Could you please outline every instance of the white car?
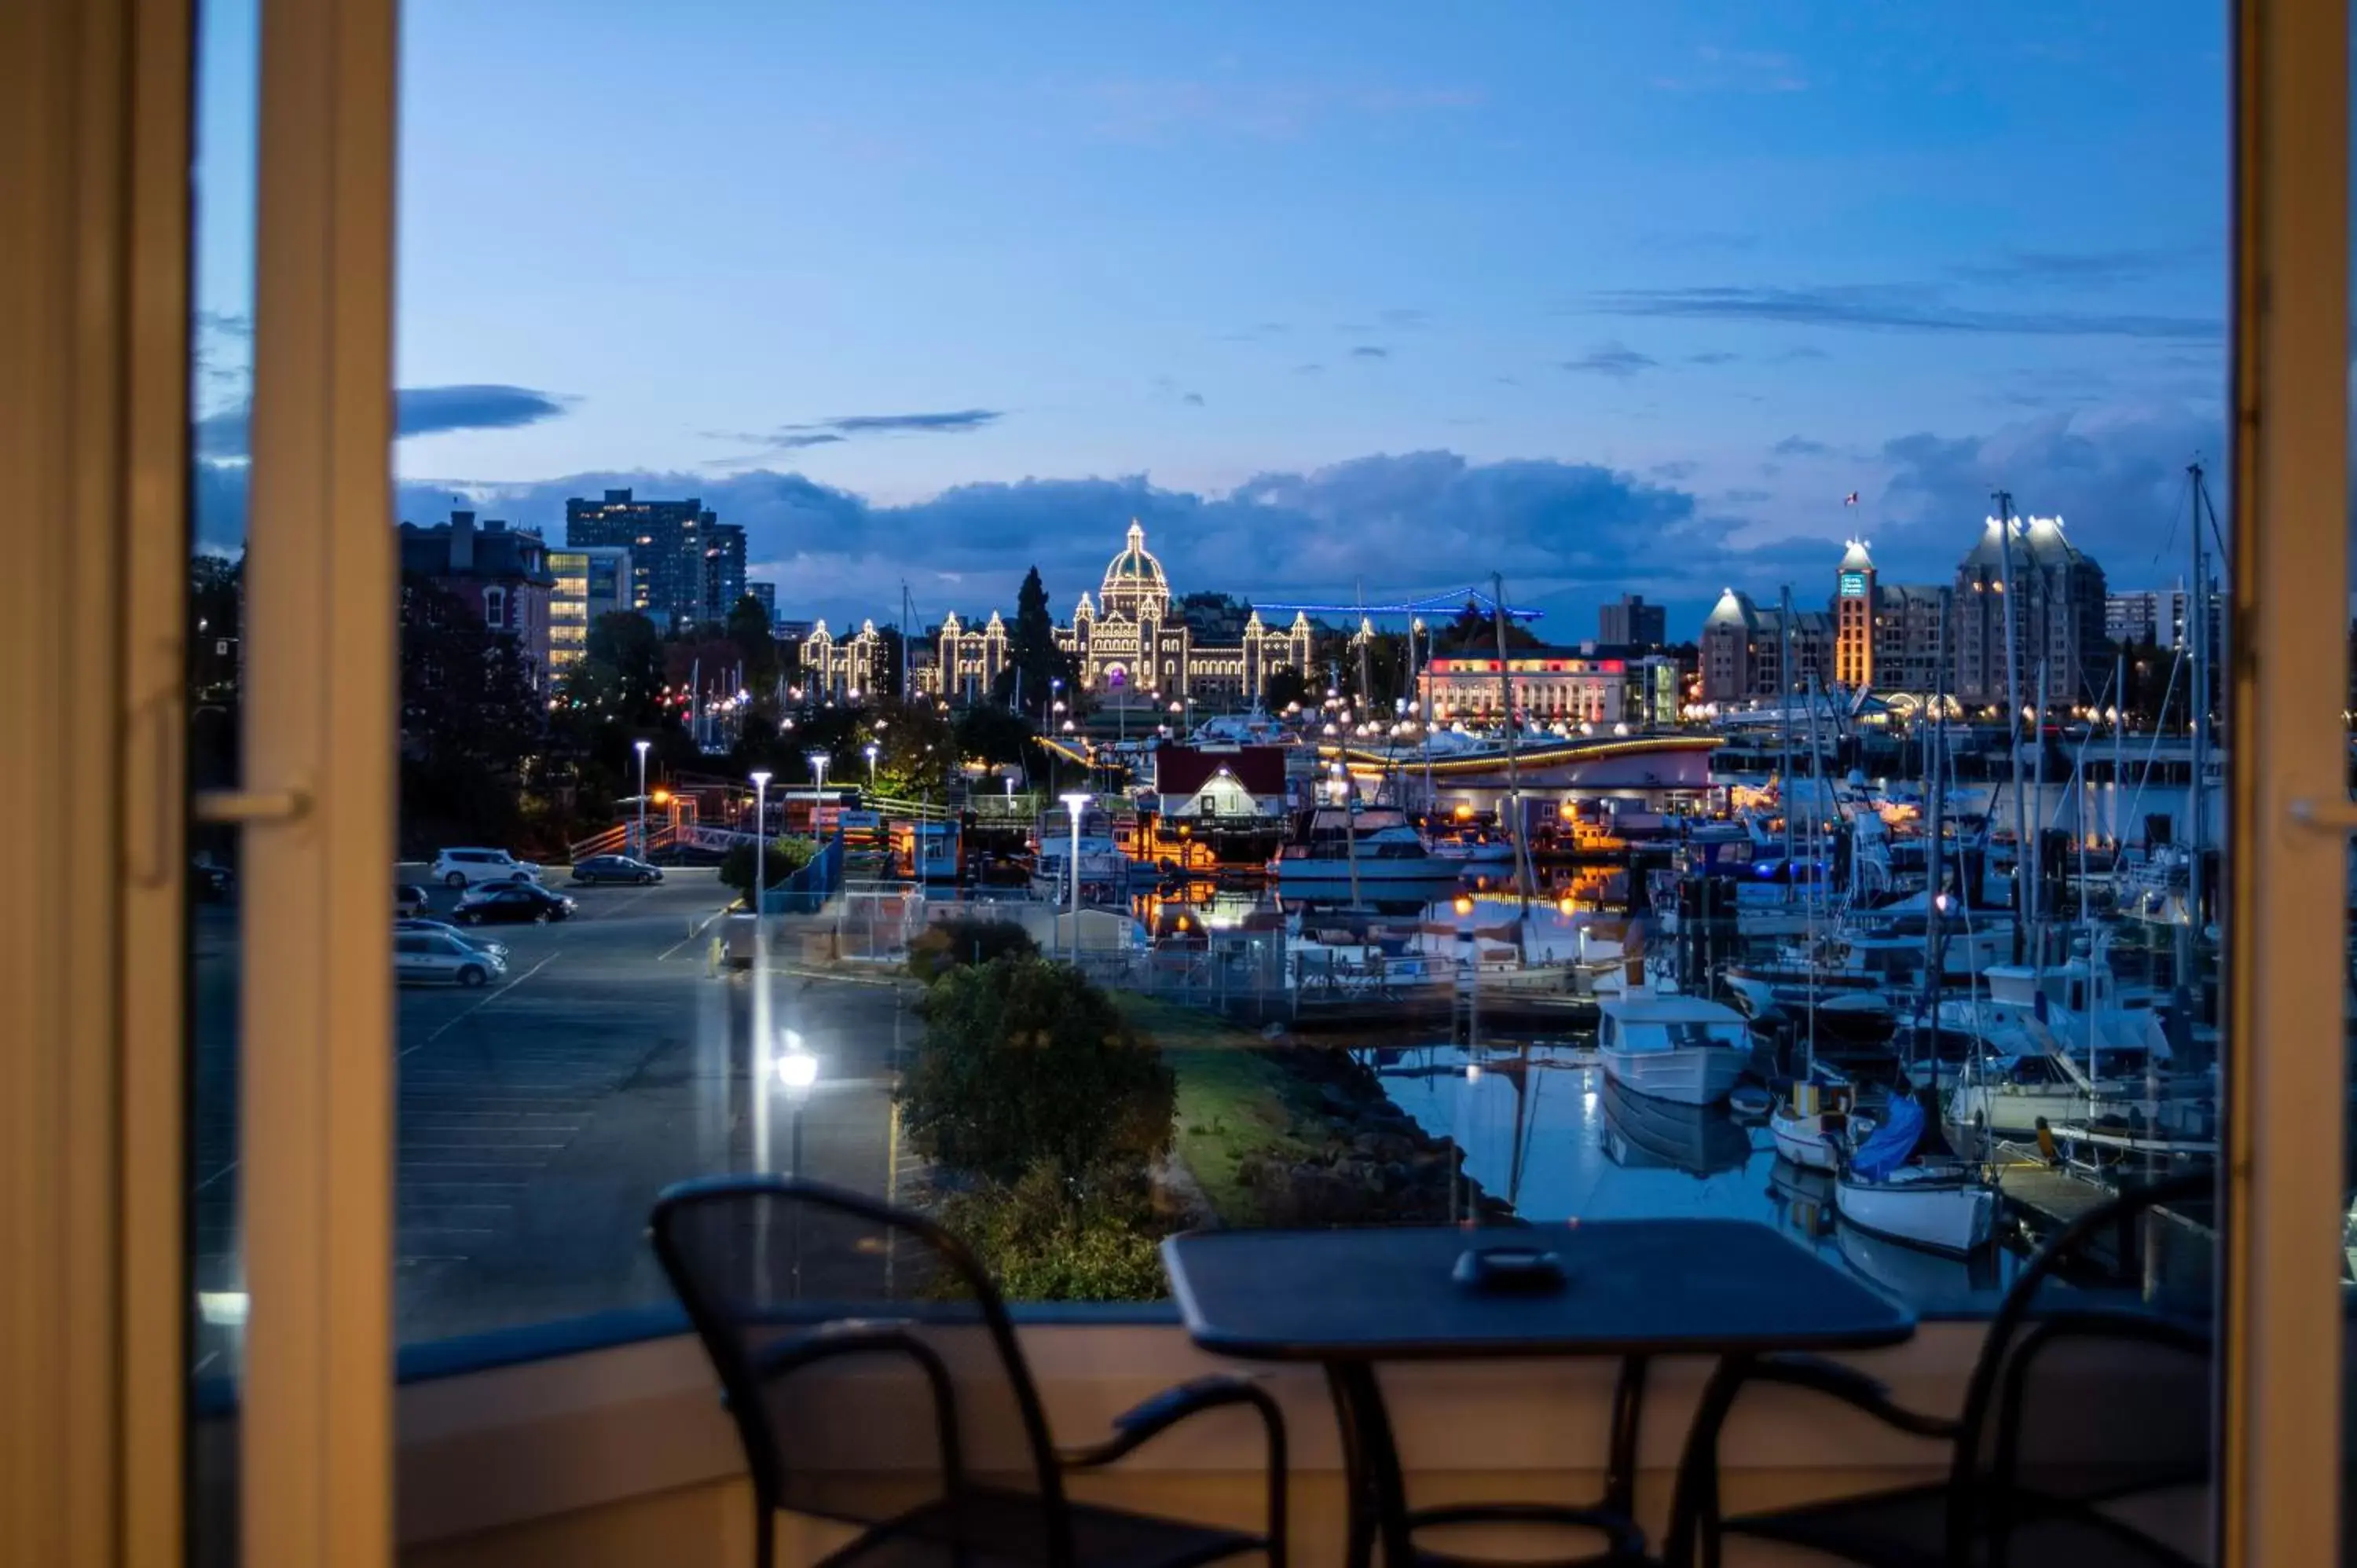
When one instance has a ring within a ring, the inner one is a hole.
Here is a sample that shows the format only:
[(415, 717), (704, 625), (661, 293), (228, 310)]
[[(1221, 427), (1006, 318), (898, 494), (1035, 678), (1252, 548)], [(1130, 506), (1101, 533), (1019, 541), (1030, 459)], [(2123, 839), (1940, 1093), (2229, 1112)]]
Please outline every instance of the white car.
[(453, 848), (441, 851), (428, 872), (432, 879), (455, 889), (483, 883), (522, 877), (537, 882), (542, 871), (537, 865), (519, 861), (505, 850), (480, 848)]
[(503, 977), (508, 967), (504, 957), (472, 945), (452, 935), (428, 931), (400, 931), (395, 934), (394, 963), (396, 982), (454, 983), (463, 987), (477, 987)]

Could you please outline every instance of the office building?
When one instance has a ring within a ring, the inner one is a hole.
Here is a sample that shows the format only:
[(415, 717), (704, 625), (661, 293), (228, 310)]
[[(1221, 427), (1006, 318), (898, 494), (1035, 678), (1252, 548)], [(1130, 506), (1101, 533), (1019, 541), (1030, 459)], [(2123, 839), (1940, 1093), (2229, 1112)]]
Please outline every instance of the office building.
[(745, 591), (760, 604), (769, 620), (774, 628), (778, 617), (775, 583), (765, 580), (748, 580), (745, 583)]
[(1511, 693), (1515, 713), (1524, 723), (1601, 728), (1625, 725), (1630, 730), (1671, 726), (1677, 723), (1679, 674), (1675, 659), (1633, 648), (1588, 643), (1571, 646), (1539, 646), (1511, 650), (1502, 668), (1493, 651), (1437, 653), (1417, 671), (1418, 702), (1429, 702), (1435, 725), (1495, 723)]
[(554, 586), (544, 542), (538, 532), (511, 529), (501, 520), (484, 520), (479, 525), (471, 510), (453, 510), (449, 522), (423, 527), (404, 521), (398, 531), (401, 572), (427, 579), (464, 602), (488, 629), (515, 638), (526, 660), (535, 685), (542, 684), (550, 667), (550, 600)]
[(1608, 646), (1628, 648), (1657, 648), (1666, 643), (1666, 607), (1657, 604), (1648, 605), (1641, 595), (1623, 595), (1615, 602), (1598, 607), (1598, 643)]
[[(2163, 650), (2174, 650), (2186, 640), (2189, 608), (2194, 595), (2181, 585), (2169, 588), (2106, 594), (2104, 604), (2104, 633), (2111, 642), (2150, 643)], [(2210, 646), (2214, 653), (2224, 650), (2225, 596), (2213, 588), (2210, 596)]]
[(546, 560), (554, 582), (549, 601), (549, 668), (559, 674), (586, 654), (589, 631), (602, 616), (632, 609), (634, 595), (631, 552), (617, 547), (549, 550)]
[[(2008, 703), (2014, 681), (2023, 704), (2034, 702), (2042, 677), (2050, 702), (2067, 705), (2092, 701), (2109, 678), (2110, 652), (2106, 639), (2106, 587), (2103, 568), (2068, 541), (2060, 517), (2034, 517), (2004, 522), (1990, 518), (1981, 538), (1958, 566), (1954, 594), (1953, 692), (1968, 707), (1995, 708)], [(2007, 582), (2011, 584), (2014, 657), (2008, 661), (2006, 634)]]
[[(607, 547), (630, 549), (632, 558), (633, 607), (649, 616), (663, 631), (678, 630), (703, 618), (705, 607), (705, 545), (718, 521), (695, 497), (681, 500), (640, 500), (627, 489), (605, 490), (602, 499), (569, 499), (566, 503), (566, 545), (571, 548)], [(735, 555), (741, 581), (741, 542)]]

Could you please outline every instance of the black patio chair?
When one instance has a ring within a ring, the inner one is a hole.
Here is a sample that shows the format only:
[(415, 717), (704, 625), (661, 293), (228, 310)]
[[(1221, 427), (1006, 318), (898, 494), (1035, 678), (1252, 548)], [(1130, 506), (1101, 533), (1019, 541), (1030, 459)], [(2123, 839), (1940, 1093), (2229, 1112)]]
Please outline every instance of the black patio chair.
[[(1280, 1410), (1265, 1391), (1245, 1377), (1212, 1375), (1168, 1390), (1115, 1419), (1113, 1436), (1091, 1447), (1058, 1450), (1005, 1306), (987, 1273), (958, 1239), (922, 1217), (819, 1184), (771, 1175), (689, 1181), (662, 1192), (651, 1212), (651, 1240), (716, 1370), (751, 1473), (756, 1509), (755, 1564), (770, 1568), (777, 1512), (791, 1511), (857, 1527), (857, 1537), (822, 1559), (826, 1567), (916, 1568), (920, 1565), (1186, 1568), (1259, 1551), (1283, 1568), (1286, 1521), (1286, 1446)], [(1250, 1534), (1071, 1500), (1065, 1476), (1112, 1464), (1186, 1418), (1234, 1404), (1251, 1406), (1265, 1426), (1268, 1494), (1265, 1533)]]
[[(2133, 1236), (2168, 1251), (2157, 1208), (2209, 1198), (2214, 1181), (2207, 1176), (2173, 1178), (2124, 1192), (2070, 1222), (2021, 1270), (1991, 1321), (1957, 1417), (1904, 1409), (1866, 1372), (1821, 1359), (1794, 1356), (1728, 1359), (1715, 1374), (1698, 1407), (1680, 1471), (1663, 1559), (1671, 1568), (1717, 1567), (1723, 1534), (1765, 1539), (1881, 1568), (2083, 1568), (2089, 1563), (2188, 1565), (2200, 1562), (2128, 1519), (2136, 1506), (2209, 1481), (2212, 1427), (2209, 1261), (2190, 1243), (2182, 1258), (2196, 1277), (2124, 1299), (2121, 1292), (2064, 1289), (2061, 1275), (2089, 1262), (2090, 1249), (2110, 1240), (2125, 1250)], [(1763, 1382), (1821, 1392), (1902, 1433), (1947, 1441), (1953, 1453), (1944, 1480), (1730, 1518), (1720, 1513), (1717, 1442), (1742, 1390)], [(2088, 1379), (2099, 1379), (2104, 1398), (2087, 1401)], [(2074, 1358), (2083, 1376), (2070, 1380)]]

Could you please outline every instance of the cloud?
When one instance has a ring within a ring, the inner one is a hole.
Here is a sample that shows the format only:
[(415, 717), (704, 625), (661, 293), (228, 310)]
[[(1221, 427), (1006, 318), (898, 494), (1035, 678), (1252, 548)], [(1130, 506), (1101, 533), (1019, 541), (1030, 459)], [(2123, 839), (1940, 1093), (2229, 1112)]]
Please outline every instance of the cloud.
[(1730, 351), (1716, 350), (1687, 355), (1684, 363), (1704, 366), (1717, 366), (1738, 361), (1742, 356)]
[(1873, 330), (2063, 337), (2113, 337), (2190, 342), (2219, 340), (2223, 328), (2219, 319), (2140, 313), (1970, 308), (1949, 304), (1937, 288), (1915, 285), (1846, 285), (1793, 287), (1714, 285), (1607, 291), (1595, 295), (1591, 309), (1607, 315), (1783, 324)]
[(1675, 481), (1682, 481), (1690, 478), (1699, 470), (1699, 465), (1690, 460), (1670, 460), (1652, 465), (1647, 471), (1652, 477)]
[(2126, 250), (2079, 252), (2008, 250), (1993, 261), (1951, 265), (1949, 274), (1970, 283), (1997, 285), (2033, 283), (2093, 287), (2115, 285), (2138, 281), (2168, 268), (2195, 259), (2201, 252), (2184, 250)]
[(1378, 318), (1384, 326), (1398, 329), (1416, 329), (1429, 325), (1431, 318), (1429, 313), (1422, 309), (1410, 307), (1393, 307), (1379, 312)]
[(1830, 357), (1825, 350), (1808, 345), (1799, 345), (1786, 348), (1769, 357), (1769, 363), (1781, 364), (1825, 360)]
[(1372, 345), (1358, 345), (1349, 350), (1351, 357), (1360, 359), (1383, 360), (1389, 358), (1390, 350), (1386, 347)]
[(1770, 450), (1779, 456), (1816, 456), (1831, 455), (1832, 448), (1826, 444), (1793, 435), (1777, 442)]
[(1763, 489), (1731, 489), (1722, 493), (1722, 499), (1732, 505), (1754, 505), (1765, 502), (1772, 499), (1771, 492)]
[[(531, 424), (564, 414), (570, 400), (533, 389), (500, 384), (463, 384), (399, 389), (395, 393), (395, 432), (397, 438), (474, 429), (513, 428)], [(210, 459), (244, 458), (249, 448), (251, 403), (242, 402), (198, 419), (193, 426), (196, 456)]]
[(1189, 392), (1184, 394), (1182, 400), (1187, 404), (1199, 407), (1204, 406), (1205, 401), (1202, 395), (1198, 392)]
[(1323, 364), (1316, 362), (1307, 362), (1295, 366), (1293, 373), (1297, 375), (1311, 376), (1322, 374), (1325, 369)]
[(845, 436), (866, 434), (935, 433), (963, 433), (984, 428), (1003, 419), (1004, 412), (974, 408), (957, 411), (834, 416), (809, 424), (781, 426), (781, 432), (828, 432)]
[(1166, 374), (1155, 376), (1153, 383), (1153, 399), (1159, 402), (1176, 402), (1183, 406), (1204, 407), (1205, 400), (1199, 392), (1184, 389), (1175, 378)]
[(1617, 342), (1608, 342), (1598, 346), (1579, 359), (1561, 362), (1560, 369), (1570, 371), (1600, 375), (1620, 380), (1627, 380), (1644, 371), (1656, 368), (1659, 362), (1652, 357), (1631, 349)]

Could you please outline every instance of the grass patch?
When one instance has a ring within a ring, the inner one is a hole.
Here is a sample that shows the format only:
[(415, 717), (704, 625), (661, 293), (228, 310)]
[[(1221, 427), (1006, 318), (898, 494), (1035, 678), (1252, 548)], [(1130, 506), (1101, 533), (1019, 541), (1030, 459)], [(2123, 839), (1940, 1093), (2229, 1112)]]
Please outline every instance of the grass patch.
[(1262, 1036), (1203, 1013), (1134, 994), (1115, 993), (1116, 1003), (1138, 1028), (1151, 1032), (1176, 1079), (1173, 1153), (1196, 1178), (1222, 1224), (1246, 1226), (1263, 1222), (1257, 1197), (1237, 1180), (1238, 1164), (1248, 1155), (1262, 1154), (1307, 1155), (1311, 1146), (1293, 1134), (1295, 1080), (1261, 1051)]

